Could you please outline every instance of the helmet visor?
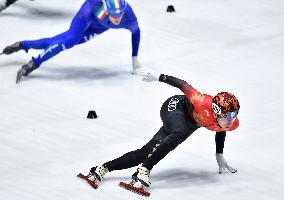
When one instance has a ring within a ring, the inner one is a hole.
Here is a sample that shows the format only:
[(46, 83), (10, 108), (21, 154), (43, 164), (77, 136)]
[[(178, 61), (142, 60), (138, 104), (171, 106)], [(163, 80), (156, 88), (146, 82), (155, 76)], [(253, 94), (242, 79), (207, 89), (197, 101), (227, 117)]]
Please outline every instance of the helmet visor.
[(238, 111), (234, 111), (232, 112), (228, 112), (225, 114), (223, 114), (217, 115), (217, 121), (220, 126), (225, 129), (229, 129), (233, 124), (237, 117), (238, 113)]

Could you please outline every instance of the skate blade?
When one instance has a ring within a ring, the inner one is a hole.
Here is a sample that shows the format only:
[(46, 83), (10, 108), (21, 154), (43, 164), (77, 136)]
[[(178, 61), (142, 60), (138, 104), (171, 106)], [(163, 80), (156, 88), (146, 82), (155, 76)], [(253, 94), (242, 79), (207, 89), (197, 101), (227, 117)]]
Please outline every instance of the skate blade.
[(98, 187), (97, 181), (96, 180), (92, 180), (88, 179), (90, 178), (90, 176), (86, 176), (81, 173), (80, 173), (76, 176), (79, 178), (80, 178), (84, 180), (91, 186), (95, 189), (99, 188)]
[(16, 78), (16, 84), (17, 84), (22, 80), (23, 76), (22, 69), (18, 70)]
[(151, 194), (143, 189), (145, 188), (140, 187), (140, 188), (133, 186), (133, 184), (126, 183), (122, 182), (121, 183), (120, 181), (119, 186), (130, 191), (146, 197), (149, 197), (150, 195)]
[(4, 52), (2, 52), (1, 51), (0, 56), (4, 54)]

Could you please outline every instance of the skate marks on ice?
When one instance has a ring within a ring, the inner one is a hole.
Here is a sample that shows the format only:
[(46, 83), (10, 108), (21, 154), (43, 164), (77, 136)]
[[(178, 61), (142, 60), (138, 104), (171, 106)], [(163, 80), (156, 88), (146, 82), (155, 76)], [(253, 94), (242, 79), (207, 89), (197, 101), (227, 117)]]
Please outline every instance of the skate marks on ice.
[[(10, 67), (14, 67), (18, 69), (19, 68), (24, 64), (26, 64), (24, 63), (28, 61), (21, 59), (17, 60), (19, 61), (2, 61), (0, 60), (0, 68)], [(0, 59), (6, 60), (4, 59), (6, 58), (1, 58), (0, 56)]]
[(83, 82), (81, 81), (90, 81), (101, 80), (105, 79), (120, 78), (122, 81), (125, 77), (130, 76), (130, 72), (126, 71), (120, 71), (119, 69), (115, 70), (107, 68), (103, 66), (99, 67), (88, 66), (72, 67), (64, 67), (58, 66), (51, 68), (47, 66), (41, 66), (27, 77), (27, 81), (29, 79), (42, 79), (52, 81), (65, 81), (70, 80)]
[(200, 170), (180, 169), (167, 169), (167, 170), (155, 173), (152, 174), (151, 179), (152, 183), (156, 183), (157, 181), (157, 184), (153, 184), (151, 185), (151, 189), (155, 190), (156, 189), (175, 188), (179, 188), (186, 187), (193, 185), (197, 186), (200, 185), (215, 185), (215, 184), (219, 179), (218, 175), (220, 176), (217, 172), (211, 171)]
[[(184, 187), (188, 187), (192, 185), (198, 186), (201, 185), (213, 185), (217, 182), (218, 182), (221, 175), (216, 172), (218, 171), (203, 171), (199, 170), (181, 169), (169, 169), (159, 172), (153, 172), (150, 177), (150, 181), (152, 182), (149, 192), (154, 190), (157, 189), (180, 188)], [(109, 182), (119, 183), (121, 181), (128, 182), (126, 181), (130, 182), (130, 175), (129, 177), (125, 176), (120, 176), (122, 177), (105, 177), (104, 181)]]

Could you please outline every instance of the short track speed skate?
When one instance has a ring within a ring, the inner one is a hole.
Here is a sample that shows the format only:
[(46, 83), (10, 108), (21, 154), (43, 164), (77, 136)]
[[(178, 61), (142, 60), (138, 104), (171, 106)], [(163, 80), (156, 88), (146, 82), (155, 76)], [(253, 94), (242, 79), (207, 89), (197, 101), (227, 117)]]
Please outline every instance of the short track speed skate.
[(150, 196), (150, 193), (146, 191), (144, 186), (137, 180), (133, 179), (130, 183), (120, 182), (119, 185), (121, 187), (128, 190), (143, 196), (148, 197)]
[(98, 185), (96, 179), (91, 180), (93, 179), (91, 179), (91, 175), (88, 175), (86, 176), (81, 173), (80, 173), (76, 176), (79, 178), (80, 178), (84, 180), (91, 186), (95, 189), (99, 188), (98, 187)]

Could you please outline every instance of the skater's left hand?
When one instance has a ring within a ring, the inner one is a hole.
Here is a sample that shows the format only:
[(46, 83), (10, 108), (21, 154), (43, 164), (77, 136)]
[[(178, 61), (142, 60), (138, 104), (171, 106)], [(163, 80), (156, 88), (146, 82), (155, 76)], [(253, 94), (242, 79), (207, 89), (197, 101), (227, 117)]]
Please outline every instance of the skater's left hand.
[(222, 153), (216, 153), (216, 157), (217, 163), (219, 167), (219, 172), (220, 174), (224, 172), (226, 169), (232, 173), (236, 173), (237, 171), (237, 170), (233, 168), (229, 165), (227, 163), (225, 159), (224, 158)]
[(137, 56), (133, 56), (132, 59), (132, 74), (135, 74), (137, 69), (142, 67), (138, 60), (138, 57)]
[(159, 81), (160, 73), (157, 72), (153, 70), (143, 67), (139, 68), (136, 71), (136, 73), (142, 76), (143, 78), (142, 80), (147, 82), (158, 81)]

